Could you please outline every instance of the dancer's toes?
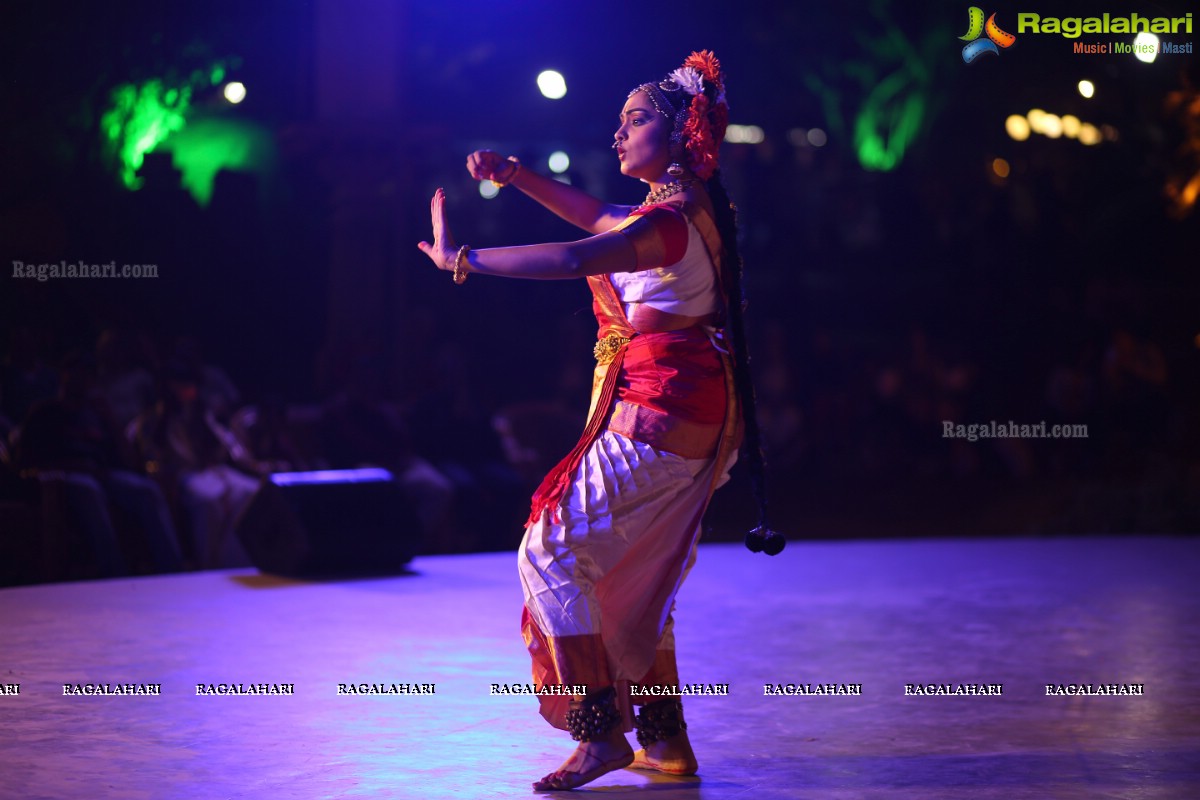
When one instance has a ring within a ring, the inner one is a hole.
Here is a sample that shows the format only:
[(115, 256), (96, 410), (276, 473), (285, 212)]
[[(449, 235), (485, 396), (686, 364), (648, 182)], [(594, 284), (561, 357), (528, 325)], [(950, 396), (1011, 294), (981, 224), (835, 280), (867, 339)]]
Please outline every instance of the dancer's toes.
[(609, 744), (598, 745), (593, 743), (582, 743), (558, 770), (533, 783), (534, 791), (557, 791), (573, 789), (590, 782), (607, 773), (624, 768), (633, 763), (634, 754), (622, 737), (623, 748)]

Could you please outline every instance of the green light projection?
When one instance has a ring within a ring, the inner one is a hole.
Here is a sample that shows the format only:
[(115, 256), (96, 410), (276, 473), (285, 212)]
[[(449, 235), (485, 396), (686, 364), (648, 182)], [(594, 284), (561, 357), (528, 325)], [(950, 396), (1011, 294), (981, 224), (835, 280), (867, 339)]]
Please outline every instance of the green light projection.
[[(949, 30), (941, 21), (927, 26), (920, 37), (911, 37), (891, 14), (887, 0), (874, 0), (868, 14), (862, 15), (862, 26), (855, 32), (862, 58), (824, 66), (822, 75), (810, 71), (804, 75), (806, 86), (820, 98), (827, 124), (831, 130), (852, 141), (859, 162), (866, 170), (891, 171), (899, 165), (913, 144), (928, 126), (936, 100), (934, 73), (944, 55), (944, 42)], [(850, 121), (843, 106), (850, 106)]]
[(123, 83), (111, 91), (109, 106), (102, 115), (100, 126), (106, 153), (124, 186), (131, 190), (138, 190), (144, 182), (138, 174), (147, 153), (160, 149), (172, 153), (174, 166), (182, 172), (181, 184), (202, 207), (211, 201), (215, 176), (222, 169), (237, 171), (264, 171), (274, 164), (274, 142), (266, 129), (249, 121), (208, 114), (198, 114), (192, 104), (194, 94), (224, 82), (228, 71), (224, 63), (218, 62), (204, 70), (193, 70), (187, 78), (171, 82), (160, 77), (139, 83)]
[(194, 118), (186, 127), (172, 135), (162, 143), (162, 150), (173, 153), (173, 163), (182, 173), (181, 183), (202, 207), (211, 201), (216, 174), (222, 170), (249, 172), (265, 172), (275, 164), (275, 141), (267, 129), (247, 120), (224, 116)]
[(126, 187), (132, 190), (139, 189), (143, 181), (137, 175), (146, 153), (150, 152), (170, 134), (183, 128), (191, 97), (191, 86), (166, 87), (161, 79), (151, 79), (139, 85), (125, 83), (112, 90), (109, 107), (101, 116), (101, 131), (106, 143), (107, 154), (115, 161), (120, 179)]
[(864, 100), (854, 123), (853, 140), (860, 163), (867, 169), (890, 171), (898, 165), (922, 128), (925, 116), (927, 88), (910, 86), (912, 78), (903, 71), (896, 71), (880, 81)]

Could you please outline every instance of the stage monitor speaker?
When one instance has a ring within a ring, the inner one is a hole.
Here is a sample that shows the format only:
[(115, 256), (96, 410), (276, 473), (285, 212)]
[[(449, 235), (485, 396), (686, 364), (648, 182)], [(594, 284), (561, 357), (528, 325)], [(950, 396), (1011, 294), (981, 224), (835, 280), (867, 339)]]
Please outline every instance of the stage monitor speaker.
[(381, 469), (276, 473), (267, 477), (237, 523), (236, 532), (255, 566), (264, 572), (294, 577), (328, 577), (399, 574), (418, 551), (422, 530), (412, 504), (389, 471)]

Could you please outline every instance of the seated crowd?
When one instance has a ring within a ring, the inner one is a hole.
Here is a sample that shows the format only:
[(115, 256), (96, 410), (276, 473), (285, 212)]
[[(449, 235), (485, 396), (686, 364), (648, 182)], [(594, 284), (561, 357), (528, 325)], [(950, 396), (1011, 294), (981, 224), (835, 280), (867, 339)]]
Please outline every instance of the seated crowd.
[[(138, 337), (107, 331), (92, 352), (74, 351), (54, 367), (44, 362), (29, 331), (18, 331), (0, 375), (0, 557), (0, 584), (251, 566), (237, 533), (237, 523), (265, 477), (278, 472), (383, 467), (392, 473), (419, 520), (423, 553), (506, 547), (512, 542), (492, 542), (473, 528), (471, 514), (514, 519), (514, 524), (491, 527), (519, 532), (520, 505), (528, 490), (501, 457), (481, 469), (449, 462), (438, 467), (416, 453), (401, 408), (348, 385), (316, 405), (288, 404), (275, 395), (244, 405), (238, 390), (223, 369), (204, 363), (195, 340), (180, 340), (166, 359), (146, 357)], [(463, 498), (467, 511), (454, 511), (453, 498)], [(503, 453), (497, 440), (490, 449)]]

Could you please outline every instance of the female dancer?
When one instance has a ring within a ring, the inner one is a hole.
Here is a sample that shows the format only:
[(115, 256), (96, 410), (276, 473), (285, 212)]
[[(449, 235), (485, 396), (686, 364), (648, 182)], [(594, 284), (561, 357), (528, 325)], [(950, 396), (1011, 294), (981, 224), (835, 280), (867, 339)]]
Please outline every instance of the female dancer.
[[(627, 765), (685, 776), (697, 770), (678, 698), (660, 699), (678, 685), (671, 611), (676, 593), (694, 559), (700, 520), (714, 489), (726, 480), (742, 434), (740, 407), (751, 397), (740, 328), (741, 296), (735, 213), (717, 173), (718, 151), (728, 120), (721, 68), (711, 52), (694, 53), (667, 78), (634, 88), (621, 110), (614, 145), (622, 174), (649, 184), (647, 199), (636, 208), (608, 204), (484, 149), (469, 156), (466, 165), (473, 178), (515, 187), (593, 236), (574, 242), (475, 250), (456, 246), (447, 227), (442, 189), (431, 200), (433, 240), (418, 247), (459, 284), (472, 274), (539, 279), (588, 278), (599, 326), (590, 419), (578, 444), (537, 489), (518, 559), (525, 599), (522, 627), (539, 690), (586, 686), (586, 694), (539, 694), (542, 716), (581, 743), (559, 769), (533, 784), (538, 791), (571, 789)], [(634, 754), (624, 735), (635, 726), (642, 749)], [(738, 353), (731, 354), (723, 329), (729, 325)], [(756, 428), (749, 418), (746, 432), (755, 439)], [(750, 457), (758, 458), (757, 442), (751, 440)]]

